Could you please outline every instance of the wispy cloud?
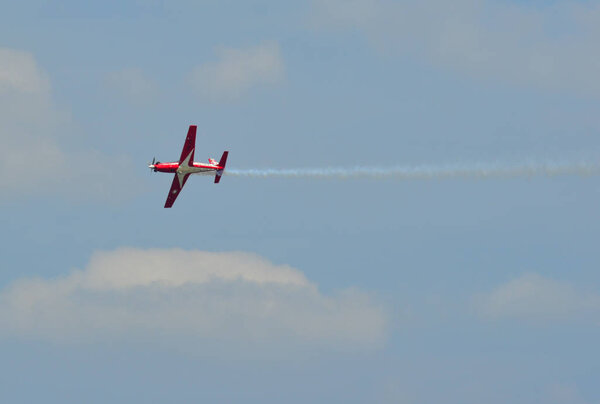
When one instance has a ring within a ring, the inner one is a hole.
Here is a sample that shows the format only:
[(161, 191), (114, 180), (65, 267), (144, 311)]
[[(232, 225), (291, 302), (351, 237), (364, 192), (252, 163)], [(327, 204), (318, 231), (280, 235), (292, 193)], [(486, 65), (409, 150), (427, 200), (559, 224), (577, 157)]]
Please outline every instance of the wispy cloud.
[(540, 402), (544, 402), (550, 404), (591, 404), (593, 403), (585, 399), (577, 385), (573, 383), (560, 383), (556, 382), (546, 387), (545, 392), (540, 398)]
[[(271, 344), (287, 347), (319, 345), (335, 346), (341, 349), (378, 346), (385, 339), (387, 319), (384, 310), (364, 293), (357, 290), (346, 290), (326, 296), (299, 271), (287, 266), (275, 265), (253, 254), (232, 252), (228, 253), (157, 249), (145, 250), (125, 248), (114, 251), (96, 253), (85, 269), (73, 271), (68, 275), (54, 280), (34, 279), (20, 279), (0, 293), (0, 329), (5, 333), (59, 341), (101, 340), (108, 338), (134, 340), (142, 335), (166, 344), (177, 344), (187, 339), (195, 349), (203, 351), (220, 344), (233, 349), (248, 343), (266, 348)], [(208, 346), (200, 345), (203, 340)]]
[(155, 81), (151, 78), (140, 68), (126, 68), (108, 73), (105, 79), (108, 89), (113, 92), (117, 96), (134, 105), (146, 105), (155, 101), (158, 94), (158, 86)]
[(313, 0), (313, 24), (321, 29), (357, 30), (366, 34), (374, 45), (383, 50), (419, 58), (433, 64), (474, 76), (548, 89), (569, 91), (596, 96), (600, 95), (600, 83), (597, 79), (600, 62), (597, 44), (600, 39), (600, 6), (592, 2), (566, 1), (545, 5), (487, 0), (461, 0), (450, 2), (442, 0), (414, 1), (368, 0)]
[(212, 100), (232, 100), (240, 98), (253, 88), (262, 85), (273, 85), (282, 81), (284, 77), (284, 64), (278, 44), (274, 42), (266, 42), (253, 47), (237, 49), (233, 48), (222, 48), (217, 51), (218, 57), (217, 61), (205, 63), (195, 68), (190, 75), (190, 82), (193, 88), (202, 98)]
[(499, 286), (489, 293), (480, 295), (475, 299), (477, 310), (482, 317), (492, 319), (512, 318), (537, 322), (541, 321), (572, 320), (578, 320), (587, 319), (597, 323), (600, 312), (600, 294), (580, 290), (570, 283), (550, 279), (534, 273), (526, 274), (507, 283)]
[(0, 201), (30, 194), (65, 194), (79, 198), (89, 197), (113, 200), (116, 196), (120, 197), (132, 194), (131, 185), (122, 180), (120, 173), (131, 169), (130, 163), (126, 158), (108, 155), (96, 150), (68, 147), (68, 133), (72, 131), (73, 120), (67, 108), (59, 105), (53, 100), (51, 84), (47, 74), (40, 67), (31, 53), (19, 50), (0, 48), (0, 143), (0, 187), (2, 191)]
[(0, 92), (14, 90), (20, 92), (42, 94), (47, 93), (51, 87), (48, 79), (44, 73), (39, 69), (32, 55), (29, 53), (17, 50), (5, 48), (0, 48)]
[[(2, 145), (0, 149), (0, 187), (9, 191), (1, 193), (8, 197), (14, 192), (20, 192), (42, 186), (58, 172), (62, 172), (66, 166), (66, 155), (58, 144), (58, 129), (71, 119), (69, 114), (56, 106), (51, 97), (51, 87), (48, 77), (39, 67), (31, 53), (18, 50), (2, 48), (0, 52), (0, 137)], [(37, 172), (35, 163), (44, 165), (44, 169)]]

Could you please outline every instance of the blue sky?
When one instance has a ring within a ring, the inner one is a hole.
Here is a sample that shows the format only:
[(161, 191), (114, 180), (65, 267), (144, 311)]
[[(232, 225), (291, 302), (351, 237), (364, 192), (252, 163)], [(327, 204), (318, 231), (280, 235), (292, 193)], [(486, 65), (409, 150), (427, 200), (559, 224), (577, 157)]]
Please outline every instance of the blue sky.
[(527, 162), (594, 163), (600, 158), (598, 56), (600, 4), (592, 1), (466, 1), (318, 0), (292, 3), (268, 1), (133, 1), (92, 3), (37, 1), (6, 4), (0, 14), (0, 222), (4, 231), (0, 250), (0, 400), (8, 402), (183, 402), (207, 400), (221, 402), (600, 403), (598, 352), (595, 345), (600, 333), (599, 216), (600, 183), (596, 174), (497, 178), (406, 179), (224, 178), (217, 187), (209, 178), (193, 177), (171, 211), (162, 208), (171, 179), (169, 175), (149, 173), (146, 165), (155, 155), (161, 162), (178, 158), (188, 125), (198, 124), (196, 159), (218, 158), (223, 150), (230, 150), (229, 168), (294, 168), (495, 164), (507, 167)]

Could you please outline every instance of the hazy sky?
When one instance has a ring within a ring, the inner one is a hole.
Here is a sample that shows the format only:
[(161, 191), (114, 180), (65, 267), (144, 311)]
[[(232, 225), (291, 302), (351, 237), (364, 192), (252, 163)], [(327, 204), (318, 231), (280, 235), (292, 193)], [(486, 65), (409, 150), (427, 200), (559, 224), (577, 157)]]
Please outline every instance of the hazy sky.
[(0, 237), (0, 401), (66, 403), (146, 402), (567, 403), (600, 403), (600, 333), (600, 180), (595, 169), (587, 175), (429, 178), (248, 178), (226, 175), (218, 186), (206, 177), (191, 177), (172, 210), (163, 209), (172, 175), (148, 172), (148, 160), (176, 161), (189, 124), (198, 124), (196, 159), (203, 162), (228, 150), (231, 169), (358, 167), (512, 167), (524, 164), (594, 165), (600, 158), (600, 2), (567, 0), (550, 2), (506, 0), (408, 1), (393, 0), (233, 1), (142, 0), (98, 2), (32, 0), (2, 4), (0, 15)]

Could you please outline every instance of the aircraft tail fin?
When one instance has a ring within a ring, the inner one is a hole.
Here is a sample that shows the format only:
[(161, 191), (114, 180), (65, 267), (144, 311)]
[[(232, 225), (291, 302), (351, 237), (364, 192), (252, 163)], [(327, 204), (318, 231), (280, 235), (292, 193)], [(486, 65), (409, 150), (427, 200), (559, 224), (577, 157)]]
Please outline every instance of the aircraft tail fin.
[(224, 151), (222, 156), (218, 164), (220, 168), (220, 169), (216, 171), (216, 173), (214, 183), (219, 183), (224, 171), (226, 163), (228, 156), (228, 151)]

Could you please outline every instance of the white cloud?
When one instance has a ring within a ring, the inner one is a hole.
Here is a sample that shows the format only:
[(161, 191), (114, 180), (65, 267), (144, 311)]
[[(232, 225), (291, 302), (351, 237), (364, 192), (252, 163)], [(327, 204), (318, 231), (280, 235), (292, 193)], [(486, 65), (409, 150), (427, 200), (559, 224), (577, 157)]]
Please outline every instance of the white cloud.
[(492, 319), (509, 318), (537, 321), (568, 320), (579, 320), (592, 318), (594, 322), (598, 322), (600, 311), (600, 295), (576, 289), (572, 284), (543, 277), (537, 274), (526, 274), (498, 287), (489, 293), (480, 295), (476, 299), (477, 310), (483, 317)]
[(238, 99), (254, 87), (261, 85), (271, 85), (281, 82), (284, 77), (284, 64), (277, 42), (266, 42), (257, 46), (244, 49), (223, 48), (218, 50), (219, 61), (209, 62), (196, 67), (191, 74), (190, 82), (195, 91), (203, 98), (214, 100), (227, 100)]
[(0, 48), (0, 144), (0, 187), (2, 191), (0, 199), (11, 199), (21, 195), (47, 193), (67, 194), (79, 198), (91, 197), (111, 200), (120, 195), (133, 193), (131, 186), (122, 179), (121, 173), (131, 169), (130, 164), (125, 158), (106, 155), (98, 151), (66, 147), (73, 124), (72, 118), (66, 109), (57, 105), (53, 99), (50, 82), (47, 75), (38, 65), (32, 54), (18, 50)]
[(121, 70), (109, 73), (106, 77), (106, 82), (108, 89), (112, 90), (115, 94), (124, 99), (128, 102), (135, 105), (145, 105), (156, 100), (158, 93), (158, 87), (154, 80), (149, 77), (139, 68), (126, 68)]
[(600, 95), (600, 82), (597, 77), (600, 66), (600, 55), (597, 51), (597, 44), (600, 39), (600, 5), (576, 1), (556, 2), (543, 6), (494, 0), (459, 0), (451, 2), (443, 0), (412, 1), (372, 0), (314, 0), (314, 23), (319, 28), (352, 29), (365, 33), (377, 47), (386, 51), (393, 50), (401, 54), (415, 56), (434, 64), (479, 77), (485, 77), (556, 90), (565, 90), (585, 94)]
[(342, 348), (375, 347), (384, 341), (386, 329), (386, 316), (383, 309), (362, 292), (349, 289), (332, 295), (325, 295), (299, 271), (287, 266), (275, 265), (253, 254), (241, 253), (214, 253), (173, 249), (140, 250), (123, 248), (115, 251), (95, 253), (84, 270), (76, 270), (59, 279), (20, 279), (0, 293), (0, 331), (7, 334), (63, 341), (92, 341), (114, 338), (132, 341), (142, 336), (169, 344), (179, 344), (183, 340), (200, 350), (209, 350), (216, 344), (225, 344), (231, 349), (249, 344), (267, 347), (273, 344), (286, 347), (320, 345)]

